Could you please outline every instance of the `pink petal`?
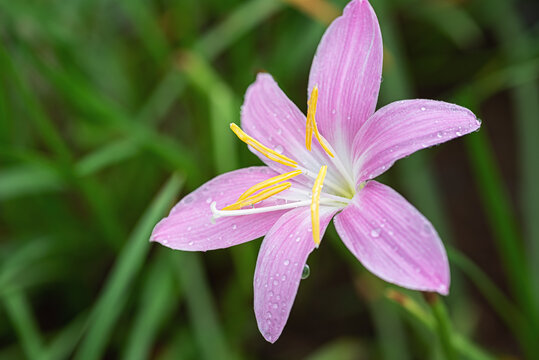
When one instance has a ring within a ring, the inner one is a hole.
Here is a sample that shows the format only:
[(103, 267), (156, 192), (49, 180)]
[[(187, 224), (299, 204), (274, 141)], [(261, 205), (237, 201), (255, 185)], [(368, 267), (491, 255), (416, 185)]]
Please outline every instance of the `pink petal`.
[[(327, 163), (328, 158), (317, 142), (313, 140), (313, 148), (310, 153), (305, 147), (306, 117), (279, 87), (271, 75), (264, 73), (259, 73), (256, 80), (247, 90), (241, 114), (242, 118), (242, 129), (248, 134), (265, 145), (301, 164), (309, 170), (318, 173), (321, 165)], [(264, 162), (269, 166), (281, 172), (293, 170), (291, 168), (270, 160), (253, 149), (250, 149)]]
[(156, 225), (151, 236), (151, 241), (155, 241), (173, 249), (189, 251), (204, 251), (228, 247), (252, 240), (264, 235), (285, 211), (277, 211), (243, 216), (218, 218), (212, 223), (211, 203), (215, 200), (218, 210), (234, 202), (247, 188), (278, 174), (266, 167), (250, 167), (223, 174), (209, 181), (190, 194), (185, 197), (171, 210), (170, 214)]
[(309, 82), (309, 95), (315, 85), (319, 87), (319, 96), (316, 117), (320, 131), (337, 150), (341, 145), (343, 149), (348, 149), (352, 143), (355, 135), (362, 125), (375, 110), (381, 79), (383, 50), (381, 34), (377, 18), (368, 1), (360, 0), (354, 0), (347, 5), (342, 16), (336, 19), (327, 30), (319, 45), (311, 67)]
[(336, 216), (334, 222), (337, 230), (342, 240), (349, 249), (367, 269), (384, 280), (411, 289), (425, 291), (435, 291), (444, 295), (448, 294), (450, 279), (449, 267), (446, 253), (437, 233), (429, 221), (399, 194), (389, 187), (374, 181), (369, 181), (366, 185), (354, 198), (352, 203)]
[(353, 151), (355, 159), (355, 170), (358, 183), (376, 177), (392, 166), (395, 161), (411, 154), (420, 149), (441, 143), (477, 130), (480, 126), (480, 122), (471, 111), (458, 105), (432, 100), (406, 100), (392, 103), (378, 110), (362, 127), (354, 140)]
[[(308, 256), (315, 247), (311, 231), (310, 208), (304, 207), (292, 210), (281, 217), (270, 230), (264, 239), (258, 257), (254, 279), (254, 307), (259, 329), (266, 340), (272, 343), (278, 339), (286, 323), (301, 280), (301, 275)], [(325, 231), (326, 227), (337, 209), (325, 207), (320, 207), (320, 222), (321, 236)]]

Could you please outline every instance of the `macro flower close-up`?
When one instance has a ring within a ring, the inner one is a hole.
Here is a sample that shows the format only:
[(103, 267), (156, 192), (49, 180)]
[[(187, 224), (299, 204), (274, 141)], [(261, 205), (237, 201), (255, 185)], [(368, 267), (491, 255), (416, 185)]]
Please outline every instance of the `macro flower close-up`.
[(539, 120), (539, 1), (519, 0), (76, 0), (0, 0), (0, 360), (177, 360), (452, 360), (539, 359)]
[(375, 13), (367, 0), (353, 0), (346, 7), (343, 14), (330, 25), (320, 42), (310, 70), (308, 110), (306, 115), (290, 101), (269, 74), (261, 73), (247, 91), (241, 113), (241, 128), (231, 123), (231, 129), (267, 166), (242, 169), (223, 174), (203, 185), (180, 201), (154, 229), (151, 239), (173, 249), (188, 251), (204, 251), (224, 248), (265, 236), (259, 252), (254, 278), (254, 307), (259, 329), (267, 341), (274, 342), (280, 336), (290, 313), (308, 256), (320, 244), (327, 225), (333, 217), (338, 234), (346, 246), (367, 269), (384, 280), (409, 289), (436, 292), (445, 295), (449, 292), (450, 276), (446, 252), (436, 231), (428, 220), (397, 192), (373, 179), (391, 167), (395, 161), (421, 149), (442, 143), (480, 129), (480, 122), (471, 111), (457, 105), (433, 100), (414, 99), (394, 102), (375, 111), (381, 81), (383, 50), (381, 33)]

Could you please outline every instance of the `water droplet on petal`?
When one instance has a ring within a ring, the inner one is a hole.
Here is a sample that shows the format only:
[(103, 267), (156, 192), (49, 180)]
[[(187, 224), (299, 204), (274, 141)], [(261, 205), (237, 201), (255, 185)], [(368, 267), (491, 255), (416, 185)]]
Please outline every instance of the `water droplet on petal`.
[(425, 107), (421, 107), (421, 111), (425, 111), (427, 109)]
[(274, 286), (278, 286), (279, 282), (278, 280), (274, 280), (273, 283)]
[(280, 128), (277, 129), (277, 134), (280, 135), (282, 134), (282, 129)]
[(305, 264), (301, 275), (301, 279), (307, 279), (310, 275), (310, 269), (309, 265)]
[(332, 109), (332, 114), (335, 114), (336, 113), (336, 109)]
[(442, 132), (438, 132), (437, 135), (438, 138), (442, 138), (443, 136)]
[(290, 263), (290, 261), (288, 260), (286, 260), (282, 263), (286, 266), (288, 266)]
[(269, 319), (271, 319), (272, 316), (270, 312), (267, 312), (266, 314), (266, 318)]
[(457, 136), (461, 136), (462, 135), (460, 131), (458, 131), (454, 134)]
[(191, 241), (187, 244), (190, 246), (191, 246), (195, 243), (192, 241)]
[(187, 231), (191, 231), (192, 227), (190, 225), (188, 228), (187, 226)]
[(210, 197), (206, 199), (206, 203), (209, 204), (212, 202), (212, 198)]
[(375, 238), (379, 237), (381, 230), (380, 228), (372, 229), (370, 233), (371, 237)]
[(295, 241), (298, 242), (301, 240), (300, 236), (299, 238), (298, 236)]
[(235, 224), (234, 225), (233, 223), (232, 228), (234, 231), (237, 227), (237, 225)]
[(282, 153), (284, 149), (283, 148), (281, 145), (277, 145), (279, 146), (276, 146), (274, 150), (276, 150), (274, 151), (280, 154)]
[(276, 303), (275, 302), (272, 306), (273, 309), (278, 309), (278, 304)]

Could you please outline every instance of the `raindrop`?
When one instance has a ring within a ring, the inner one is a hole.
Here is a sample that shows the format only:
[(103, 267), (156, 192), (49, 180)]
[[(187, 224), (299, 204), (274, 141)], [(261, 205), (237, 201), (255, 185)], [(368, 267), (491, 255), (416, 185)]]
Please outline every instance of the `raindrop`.
[(298, 242), (302, 239), (299, 237), (298, 237), (296, 238), (296, 242)]
[(187, 244), (190, 246), (191, 246), (195, 243), (192, 241), (191, 241)]
[(284, 281), (286, 280), (286, 275), (282, 275), (282, 276), (281, 280)]
[(460, 131), (458, 131), (454, 134), (457, 136), (461, 136), (462, 135)]
[(336, 109), (332, 109), (332, 114), (335, 114), (336, 113)]
[(191, 231), (192, 227), (190, 225), (188, 228), (187, 226), (187, 231)]
[(278, 304), (276, 303), (275, 302), (272, 306), (273, 309), (278, 309)]
[(232, 228), (234, 231), (237, 227), (237, 225), (235, 224), (234, 225), (233, 223)]
[(277, 129), (277, 134), (280, 135), (282, 134), (282, 129), (280, 128)]
[(285, 260), (284, 263), (285, 266), (287, 266), (291, 263), (290, 262), (289, 260)]
[(379, 237), (381, 230), (380, 228), (376, 228), (376, 229), (371, 230), (370, 235), (375, 238)]
[(278, 286), (279, 282), (278, 280), (274, 280), (273, 283), (274, 286)]
[(270, 312), (267, 312), (266, 314), (266, 318), (269, 319), (271, 319), (272, 316)]
[(282, 146), (281, 145), (277, 145), (279, 146), (276, 146), (274, 150), (278, 153), (281, 154), (283, 151), (284, 150)]
[(425, 107), (421, 107), (421, 111), (425, 111), (427, 109)]
[(437, 135), (438, 138), (442, 138), (443, 136), (441, 132), (438, 132)]
[(206, 199), (206, 203), (209, 204), (212, 202), (212, 198), (210, 197)]
[(307, 279), (309, 277), (310, 273), (310, 269), (309, 265), (305, 264), (301, 275), (301, 279)]

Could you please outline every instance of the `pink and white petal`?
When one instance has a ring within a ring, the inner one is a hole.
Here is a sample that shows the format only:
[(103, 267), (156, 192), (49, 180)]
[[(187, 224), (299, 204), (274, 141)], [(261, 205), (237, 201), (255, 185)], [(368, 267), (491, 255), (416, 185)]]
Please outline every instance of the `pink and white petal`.
[[(313, 141), (312, 151), (308, 151), (305, 146), (306, 117), (279, 87), (271, 75), (264, 73), (259, 73), (254, 83), (250, 85), (246, 93), (241, 113), (241, 122), (243, 131), (270, 148), (296, 161), (309, 170), (317, 174), (322, 164), (329, 163), (327, 156), (317, 142)], [(272, 161), (254, 149), (249, 148), (266, 164), (280, 172), (291, 171), (291, 168)]]
[[(309, 206), (292, 210), (281, 217), (267, 234), (263, 241), (258, 257), (254, 280), (254, 309), (259, 329), (266, 340), (272, 343), (278, 339), (286, 323), (301, 280), (301, 275), (308, 256), (315, 247), (312, 237), (310, 211)], [(336, 208), (320, 207), (320, 223), (321, 234), (322, 236), (331, 218), (339, 209)]]
[(188, 251), (204, 251), (229, 247), (235, 245), (252, 240), (265, 235), (277, 220), (286, 210), (241, 216), (219, 218), (212, 222), (211, 202), (215, 202), (218, 210), (235, 202), (240, 195), (248, 188), (278, 174), (267, 167), (250, 167), (223, 174), (209, 181), (182, 199), (171, 211), (168, 217), (161, 220), (155, 227), (151, 236), (151, 240), (173, 249)]
[(419, 99), (394, 102), (380, 109), (365, 123), (356, 136), (353, 147), (354, 167), (358, 184), (366, 180), (376, 177), (392, 166), (395, 161), (407, 156), (420, 149), (439, 144), (480, 129), (480, 122), (470, 110), (460, 106), (440, 101)]
[(373, 114), (376, 106), (381, 79), (383, 55), (382, 38), (377, 18), (369, 2), (365, 0), (354, 0), (347, 5), (342, 16), (336, 19), (326, 31), (319, 45), (311, 67), (308, 90), (310, 94), (314, 86), (318, 85), (319, 93), (316, 117), (320, 132), (337, 149), (349, 149), (357, 132), (365, 121)]
[(450, 280), (449, 265), (444, 247), (435, 230), (429, 221), (403, 197), (391, 188), (375, 181), (369, 181), (363, 189), (353, 198), (353, 202), (334, 218), (336, 229), (345, 245), (369, 271), (386, 281), (409, 289), (425, 291), (434, 291), (444, 295), (448, 295)]

